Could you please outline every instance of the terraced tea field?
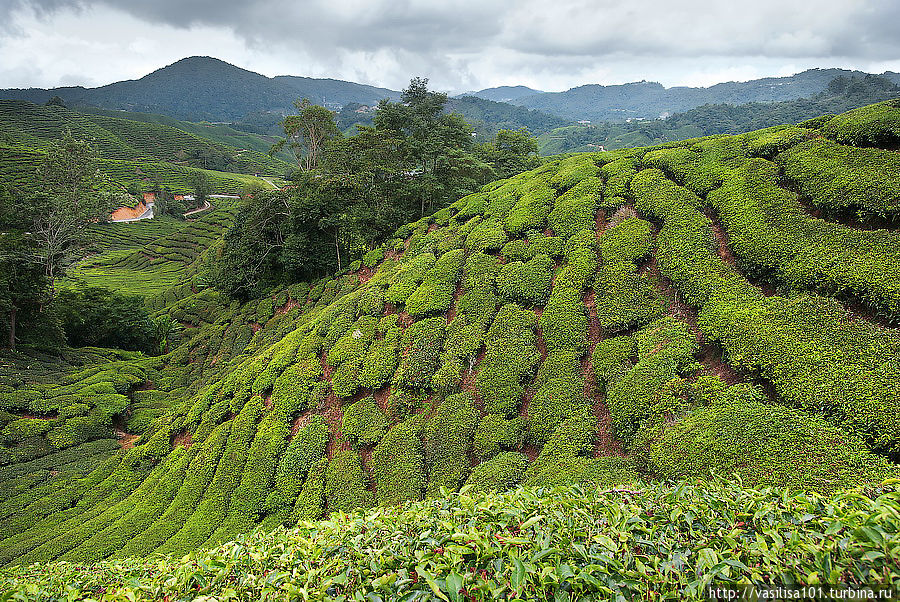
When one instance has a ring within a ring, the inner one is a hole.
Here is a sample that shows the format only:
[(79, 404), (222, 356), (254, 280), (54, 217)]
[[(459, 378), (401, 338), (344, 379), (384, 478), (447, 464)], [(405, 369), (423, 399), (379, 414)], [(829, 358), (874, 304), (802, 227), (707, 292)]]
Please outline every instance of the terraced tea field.
[[(232, 214), (224, 208), (133, 250), (110, 240), (106, 253), (80, 268), (81, 277), (154, 296), (149, 305), (182, 321), (190, 335), (166, 356), (110, 359), (42, 378), (4, 374), (0, 394), (3, 405), (0, 564), (88, 563), (89, 571), (64, 564), (13, 570), (0, 579), (23, 592), (30, 583), (58, 593), (74, 581), (94, 593), (101, 582), (135, 595), (185, 597), (232, 591), (248, 598), (279, 594), (352, 599), (462, 599), (493, 596), (546, 598), (556, 591), (605, 592), (612, 598), (698, 598), (706, 584), (806, 579), (900, 585), (897, 468), (900, 451), (900, 160), (900, 100), (831, 117), (739, 135), (701, 138), (654, 147), (575, 155), (491, 185), (407, 226), (338, 275), (278, 289), (244, 304), (174, 276), (222, 233)], [(66, 480), (52, 478), (56, 465), (69, 466), (76, 446), (107, 446), (117, 433), (122, 449), (88, 472), (73, 469)], [(152, 568), (144, 558), (155, 552), (171, 555)]]

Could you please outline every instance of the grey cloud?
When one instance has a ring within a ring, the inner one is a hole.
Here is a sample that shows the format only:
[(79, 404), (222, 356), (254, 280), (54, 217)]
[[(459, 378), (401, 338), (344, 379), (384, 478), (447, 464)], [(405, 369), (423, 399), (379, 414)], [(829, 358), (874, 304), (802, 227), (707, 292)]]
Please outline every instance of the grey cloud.
[[(49, 25), (53, 19), (70, 11), (83, 14), (128, 17), (142, 23), (192, 32), (204, 27), (226, 31), (264, 64), (278, 64), (281, 73), (341, 77), (396, 87), (414, 73), (424, 74), (446, 88), (467, 89), (500, 83), (527, 83), (545, 89), (563, 81), (662, 79), (667, 74), (703, 71), (703, 65), (715, 62), (717, 72), (736, 72), (753, 66), (780, 69), (785, 65), (847, 66), (900, 61), (900, 37), (895, 34), (900, 17), (900, 2), (893, 0), (759, 0), (737, 2), (730, 0), (518, 0), (514, 3), (495, 0), (462, 0), (455, 2), (423, 0), (0, 0), (0, 18), (30, 11)], [(218, 55), (215, 36), (210, 37), (207, 54)], [(13, 35), (0, 24), (0, 38)], [(264, 70), (251, 63), (242, 66)]]

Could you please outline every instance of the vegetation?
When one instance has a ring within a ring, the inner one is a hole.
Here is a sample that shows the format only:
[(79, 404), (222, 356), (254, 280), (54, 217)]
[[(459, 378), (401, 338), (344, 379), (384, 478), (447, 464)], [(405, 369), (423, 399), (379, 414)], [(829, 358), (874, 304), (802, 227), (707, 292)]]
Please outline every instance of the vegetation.
[[(726, 582), (896, 584), (896, 466), (900, 445), (897, 237), (896, 228), (859, 221), (876, 205), (887, 222), (894, 207), (892, 166), (872, 143), (893, 134), (880, 108), (793, 126), (557, 159), (476, 189), (421, 218), (421, 196), (409, 195), (412, 218), (369, 246), (341, 246), (345, 221), (313, 223), (329, 199), (328, 164), (349, 139), (335, 136), (308, 182), (233, 206), (223, 202), (197, 220), (90, 226), (99, 255), (74, 272), (92, 283), (116, 283), (116, 295), (60, 286), (73, 309), (28, 325), (71, 334), (73, 343), (133, 346), (127, 339), (146, 317), (158, 329), (145, 352), (61, 345), (52, 354), (30, 341), (0, 355), (0, 556), (3, 587), (24, 596), (243, 597), (277, 596), (472, 599), (495, 597), (704, 597), (706, 585)], [(389, 134), (403, 144), (418, 145), (413, 125), (439, 112), (422, 109), (406, 132)], [(842, 186), (851, 211), (825, 212), (834, 198), (828, 186)], [(857, 146), (833, 139), (836, 130), (868, 132)], [(243, 270), (234, 291), (217, 290), (229, 268)], [(144, 288), (140, 310), (115, 318), (140, 301), (119, 296)], [(262, 218), (266, 208), (290, 214), (277, 225)], [(883, 183), (870, 195), (861, 187), (866, 178)], [(243, 267), (278, 255), (258, 273)], [(442, 101), (419, 89), (427, 109)], [(385, 141), (376, 129), (356, 135)], [(106, 332), (105, 317), (123, 325)]]

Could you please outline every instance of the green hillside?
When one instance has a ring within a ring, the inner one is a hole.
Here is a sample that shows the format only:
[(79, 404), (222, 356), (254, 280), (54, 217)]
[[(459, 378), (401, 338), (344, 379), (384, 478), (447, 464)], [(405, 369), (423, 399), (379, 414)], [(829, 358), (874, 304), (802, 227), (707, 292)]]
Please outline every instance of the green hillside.
[[(237, 129), (228, 124), (204, 122), (197, 123), (179, 120), (165, 115), (118, 110), (104, 109), (88, 106), (77, 106), (77, 112), (93, 114), (134, 121), (158, 124), (171, 127), (197, 136), (204, 139), (238, 149), (253, 150), (267, 155), (273, 143), (278, 139), (274, 136), (267, 136)], [(294, 160), (287, 151), (281, 151), (276, 157), (289, 162)], [(283, 133), (277, 129), (278, 134)]]
[[(803, 124), (564, 158), (491, 185), (409, 225), (335, 276), (293, 285), (243, 303), (203, 286), (229, 208), (175, 231), (161, 225), (125, 244), (121, 227), (104, 231), (98, 265), (84, 265), (85, 276), (123, 287), (138, 279), (149, 308), (182, 324), (182, 342), (160, 357), (88, 350), (56, 360), (29, 352), (0, 355), (0, 586), (26, 596), (86, 598), (123, 589), (136, 598), (433, 599), (701, 599), (708, 584), (816, 582), (900, 586), (897, 480), (900, 455), (900, 217), (900, 99)], [(182, 270), (171, 276), (153, 271), (158, 259)]]
[(250, 174), (260, 173), (281, 176), (291, 168), (289, 164), (257, 150), (234, 148), (167, 125), (72, 111), (60, 106), (41, 106), (22, 101), (0, 100), (0, 173), (5, 183), (25, 191), (36, 189), (34, 170), (46, 147), (69, 129), (76, 138), (90, 141), (100, 158), (99, 170), (111, 182), (126, 188), (148, 190), (158, 185), (176, 192), (192, 192), (195, 174), (202, 171), (207, 174), (215, 191), (222, 193), (238, 193), (251, 182), (267, 188), (272, 186)]

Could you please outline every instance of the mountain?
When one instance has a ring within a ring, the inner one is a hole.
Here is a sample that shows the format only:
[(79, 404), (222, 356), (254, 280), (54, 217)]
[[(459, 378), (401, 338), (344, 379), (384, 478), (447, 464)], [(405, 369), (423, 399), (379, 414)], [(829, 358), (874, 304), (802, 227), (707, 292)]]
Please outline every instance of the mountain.
[(828, 84), (825, 90), (811, 97), (784, 101), (705, 105), (658, 120), (637, 120), (629, 123), (613, 122), (601, 122), (583, 125), (568, 125), (545, 132), (538, 137), (540, 154), (549, 155), (567, 152), (590, 152), (602, 147), (608, 150), (679, 140), (706, 135), (735, 134), (788, 123), (797, 123), (828, 113), (838, 113), (900, 96), (900, 86), (881, 76), (867, 75), (863, 77), (837, 77)]
[(119, 82), (96, 88), (71, 87), (48, 89), (14, 89), (0, 90), (0, 98), (27, 100), (41, 105), (54, 96), (60, 96), (67, 106), (88, 105), (102, 108), (164, 114), (187, 121), (233, 121), (255, 112), (290, 113), (294, 100), (308, 96), (314, 102), (341, 105), (351, 102), (373, 104), (383, 98), (399, 98), (399, 93), (387, 89), (337, 80), (289, 76), (267, 77), (210, 57), (189, 57), (155, 71), (139, 79)]
[(137, 286), (174, 272), (172, 285), (143, 292), (147, 308), (184, 328), (179, 344), (158, 357), (98, 348), (71, 349), (58, 358), (32, 348), (0, 353), (0, 518), (0, 587), (12, 599), (143, 598), (478, 599), (701, 599), (711, 585), (777, 578), (800, 583), (815, 573), (837, 583), (896, 582), (900, 440), (900, 339), (900, 161), (900, 98), (802, 124), (559, 159), (484, 188), (400, 229), (340, 272), (316, 281), (278, 286), (256, 300), (233, 300), (205, 285), (230, 213), (172, 228), (152, 242), (144, 224), (97, 224), (109, 246), (91, 261), (90, 283)]
[(533, 89), (526, 86), (519, 85), (515, 86), (504, 86), (488, 88), (475, 92), (470, 92), (459, 96), (472, 96), (498, 102), (512, 102), (526, 96), (543, 93), (542, 91)]
[[(864, 77), (866, 73), (839, 69), (811, 69), (791, 76), (765, 78), (743, 82), (720, 83), (706, 88), (679, 87), (665, 88), (660, 83), (646, 81), (616, 85), (587, 85), (556, 93), (543, 93), (519, 97), (512, 103), (549, 113), (571, 120), (624, 121), (631, 119), (654, 119), (676, 112), (684, 111), (706, 104), (745, 104), (751, 102), (774, 102), (810, 97), (824, 90), (835, 77)], [(882, 76), (900, 85), (900, 73), (885, 72)]]

